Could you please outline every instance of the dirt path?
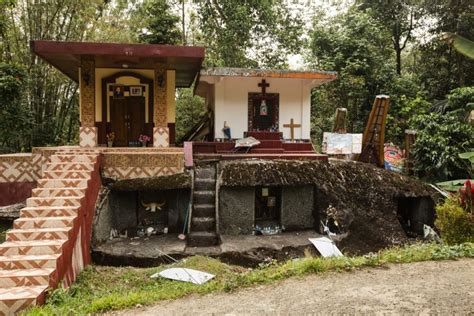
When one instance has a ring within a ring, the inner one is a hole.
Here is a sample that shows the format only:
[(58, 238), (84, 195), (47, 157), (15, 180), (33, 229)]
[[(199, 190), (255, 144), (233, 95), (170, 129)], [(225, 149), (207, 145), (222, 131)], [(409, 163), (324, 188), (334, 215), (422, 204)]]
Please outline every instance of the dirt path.
[[(398, 265), (391, 265), (387, 268), (368, 269), (351, 273), (332, 273), (321, 276), (310, 276), (303, 278), (293, 278), (280, 283), (241, 290), (233, 293), (202, 296), (193, 295), (179, 300), (164, 302), (154, 306), (133, 310), (134, 315), (207, 314), (249, 314), (274, 313), (285, 314), (318, 313), (385, 313), (450, 314), (454, 313), (469, 314), (474, 312), (474, 259), (464, 259), (457, 261), (427, 262)], [(129, 310), (126, 314), (133, 314)]]

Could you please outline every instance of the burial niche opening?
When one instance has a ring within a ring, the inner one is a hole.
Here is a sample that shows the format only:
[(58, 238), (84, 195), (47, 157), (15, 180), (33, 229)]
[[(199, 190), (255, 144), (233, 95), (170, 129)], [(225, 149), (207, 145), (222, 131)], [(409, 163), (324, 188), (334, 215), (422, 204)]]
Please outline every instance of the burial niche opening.
[(403, 229), (409, 237), (423, 236), (424, 233), (423, 228), (424, 225), (434, 227), (435, 214), (434, 203), (430, 197), (398, 197), (397, 216)]
[(273, 186), (261, 186), (255, 188), (255, 226), (257, 231), (266, 229), (272, 231), (279, 231), (281, 226), (281, 187)]

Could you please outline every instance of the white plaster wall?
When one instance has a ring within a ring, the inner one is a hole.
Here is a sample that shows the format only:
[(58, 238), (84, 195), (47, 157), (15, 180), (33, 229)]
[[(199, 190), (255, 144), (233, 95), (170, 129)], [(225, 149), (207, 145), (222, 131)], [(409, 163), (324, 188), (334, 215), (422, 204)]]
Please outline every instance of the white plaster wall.
[[(215, 138), (224, 138), (222, 128), (225, 120), (231, 128), (233, 138), (239, 138), (243, 137), (243, 133), (248, 130), (248, 93), (252, 92), (256, 93), (260, 93), (261, 89), (257, 84), (261, 82), (262, 78), (234, 77), (223, 77), (215, 83)], [(295, 139), (310, 139), (310, 89), (304, 80), (300, 79), (278, 78), (265, 78), (270, 85), (267, 89), (267, 93), (279, 93), (279, 130), (282, 132), (285, 139), (290, 139), (290, 129), (282, 127), (285, 124), (289, 124), (292, 117), (295, 124), (301, 124), (302, 128), (295, 128)]]

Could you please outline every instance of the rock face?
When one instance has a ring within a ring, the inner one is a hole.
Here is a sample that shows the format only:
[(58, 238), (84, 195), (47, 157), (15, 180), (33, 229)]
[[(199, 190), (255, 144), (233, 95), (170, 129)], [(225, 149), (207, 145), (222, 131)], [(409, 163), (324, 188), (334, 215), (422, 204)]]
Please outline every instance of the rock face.
[[(428, 223), (434, 220), (433, 202), (440, 197), (438, 193), (428, 185), (409, 177), (377, 168), (371, 165), (349, 161), (333, 160), (329, 162), (313, 161), (256, 161), (221, 162), (219, 178), (221, 188), (230, 187), (241, 187), (265, 185), (284, 186), (313, 186), (315, 190), (314, 202), (315, 208), (314, 212), (317, 229), (320, 221), (326, 222), (328, 218), (330, 223), (337, 223), (339, 227), (331, 226), (333, 230), (338, 230), (346, 236), (337, 245), (345, 252), (354, 254), (375, 251), (389, 246), (404, 243), (409, 239), (399, 220), (401, 208), (412, 208), (408, 213), (417, 215), (417, 205), (422, 205), (426, 209), (426, 202), (432, 206), (426, 210), (431, 216), (423, 216)], [(415, 202), (407, 206), (406, 198), (409, 198)], [(423, 199), (425, 203), (418, 203), (418, 199)]]
[(13, 220), (20, 217), (20, 210), (25, 207), (25, 203), (18, 203), (16, 204), (0, 207), (0, 220), (4, 219), (7, 220)]

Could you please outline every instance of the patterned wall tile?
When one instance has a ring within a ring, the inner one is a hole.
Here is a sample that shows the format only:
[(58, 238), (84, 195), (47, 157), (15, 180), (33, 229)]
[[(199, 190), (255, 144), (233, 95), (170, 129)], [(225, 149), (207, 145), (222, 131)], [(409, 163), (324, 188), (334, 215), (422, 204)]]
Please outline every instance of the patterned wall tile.
[(153, 129), (153, 146), (156, 147), (169, 147), (169, 129), (164, 127), (156, 127), (154, 128)]
[(80, 140), (80, 147), (96, 147), (97, 145), (97, 128), (95, 127), (80, 127), (80, 136), (79, 134)]

